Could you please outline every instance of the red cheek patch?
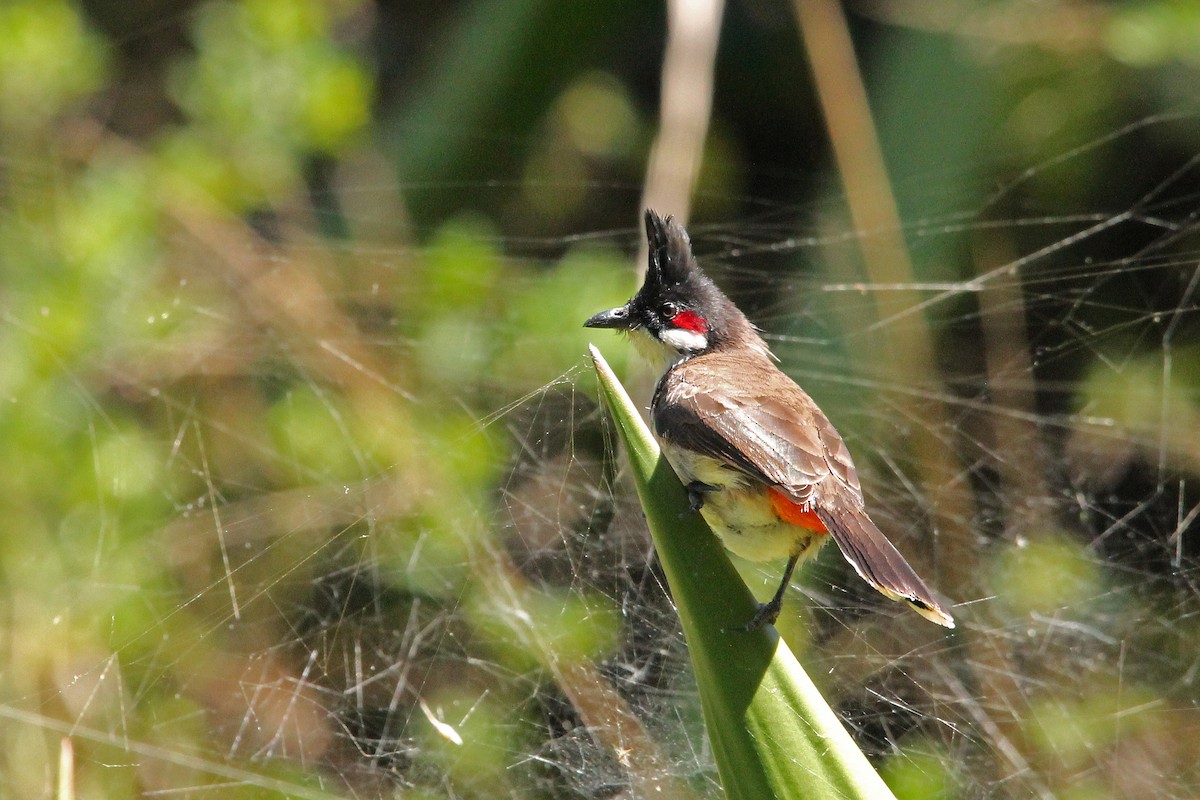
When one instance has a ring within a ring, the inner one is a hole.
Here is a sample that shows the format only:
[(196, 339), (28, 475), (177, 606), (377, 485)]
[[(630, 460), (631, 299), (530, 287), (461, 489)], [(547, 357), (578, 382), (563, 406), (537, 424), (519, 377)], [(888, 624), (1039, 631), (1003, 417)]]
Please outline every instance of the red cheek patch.
[(682, 311), (674, 316), (670, 322), (677, 327), (686, 330), (702, 334), (707, 332), (709, 328), (706, 319), (693, 311)]

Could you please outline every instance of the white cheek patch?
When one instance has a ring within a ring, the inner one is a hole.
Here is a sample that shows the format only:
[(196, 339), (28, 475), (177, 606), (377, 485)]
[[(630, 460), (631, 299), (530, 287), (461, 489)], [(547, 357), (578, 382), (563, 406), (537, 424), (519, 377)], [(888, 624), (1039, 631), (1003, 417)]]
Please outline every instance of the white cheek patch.
[(691, 351), (699, 351), (705, 349), (707, 345), (707, 337), (701, 333), (680, 328), (663, 330), (660, 337), (663, 342), (678, 351), (684, 352)]

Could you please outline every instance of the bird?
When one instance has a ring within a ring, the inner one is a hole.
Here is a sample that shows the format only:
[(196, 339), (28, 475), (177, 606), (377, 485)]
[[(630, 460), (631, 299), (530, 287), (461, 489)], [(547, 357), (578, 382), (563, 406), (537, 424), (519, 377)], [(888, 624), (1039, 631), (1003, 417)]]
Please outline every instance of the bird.
[(780, 585), (770, 601), (761, 605), (745, 628), (752, 631), (777, 620), (795, 568), (831, 539), (858, 575), (885, 597), (906, 603), (922, 617), (947, 628), (954, 628), (954, 618), (867, 514), (860, 482), (848, 448), (830, 420), (805, 391), (780, 369), (761, 333), (701, 269), (693, 254), (689, 234), (675, 219), (647, 209), (644, 217), (650, 260), (643, 285), (626, 304), (590, 316), (584, 327), (627, 332), (637, 350), (661, 371), (650, 405), (651, 428), (668, 462), (684, 484), (692, 512), (699, 512), (727, 550), (752, 562), (788, 559)]

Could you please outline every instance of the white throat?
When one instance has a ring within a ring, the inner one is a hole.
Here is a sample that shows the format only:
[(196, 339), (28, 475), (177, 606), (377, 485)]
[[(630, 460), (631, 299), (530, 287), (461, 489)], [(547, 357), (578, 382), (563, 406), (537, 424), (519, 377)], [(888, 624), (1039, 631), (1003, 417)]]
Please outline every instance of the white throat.
[(687, 356), (704, 349), (707, 345), (707, 337), (702, 334), (684, 330), (672, 330), (664, 332), (661, 340), (654, 337), (643, 328), (637, 328), (630, 332), (631, 339), (639, 353), (659, 371), (664, 371)]

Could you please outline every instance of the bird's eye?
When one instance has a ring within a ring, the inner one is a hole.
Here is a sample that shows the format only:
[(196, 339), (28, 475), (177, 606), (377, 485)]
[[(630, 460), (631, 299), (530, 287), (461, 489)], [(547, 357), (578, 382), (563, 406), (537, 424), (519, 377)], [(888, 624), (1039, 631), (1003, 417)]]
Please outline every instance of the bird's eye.
[(673, 318), (677, 314), (678, 309), (675, 303), (669, 301), (663, 303), (660, 308), (660, 313), (664, 318), (669, 319)]

